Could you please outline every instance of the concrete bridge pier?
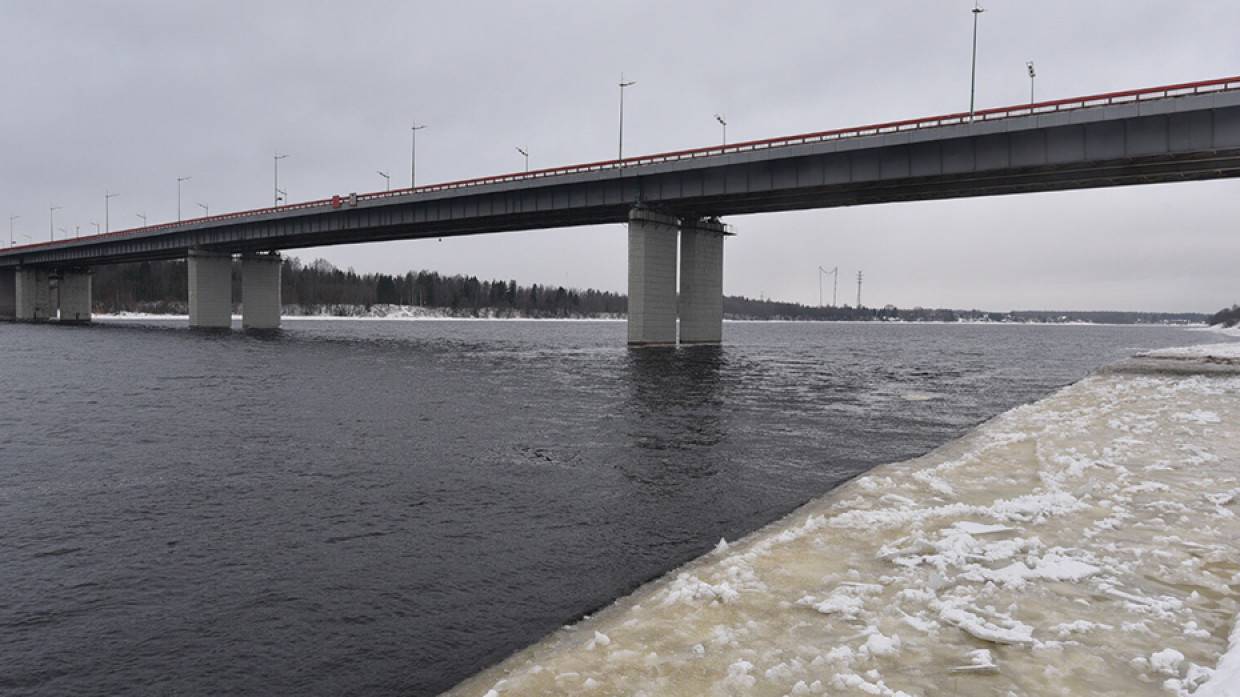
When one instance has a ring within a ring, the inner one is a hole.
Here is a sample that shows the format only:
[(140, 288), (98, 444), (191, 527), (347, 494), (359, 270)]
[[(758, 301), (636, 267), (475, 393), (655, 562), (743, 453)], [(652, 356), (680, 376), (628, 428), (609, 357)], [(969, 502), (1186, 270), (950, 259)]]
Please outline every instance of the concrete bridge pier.
[[(720, 343), (722, 335), (722, 291), (724, 225), (715, 220), (683, 219), (658, 213), (642, 208), (634, 208), (629, 215), (628, 340), (629, 345), (671, 344), (682, 343)], [(679, 279), (677, 272), (678, 249), (679, 253)]]
[(679, 342), (684, 343), (720, 343), (722, 335), (722, 293), (724, 225), (714, 220), (686, 220), (681, 223), (680, 248)]
[(279, 254), (249, 254), (242, 257), (241, 267), (242, 273), (242, 307), (243, 329), (266, 330), (278, 329), (280, 325), (281, 307), (281, 272), (282, 260)]
[(47, 270), (35, 268), (18, 268), (15, 272), (15, 318), (19, 321), (35, 322), (48, 320), (51, 316), (50, 291), (50, 277)]
[(92, 275), (87, 269), (60, 270), (58, 285), (59, 321), (63, 323), (89, 323), (91, 319), (92, 293)]
[(677, 270), (676, 266), (678, 234), (680, 223), (679, 218), (655, 213), (643, 208), (633, 208), (629, 216), (628, 265), (628, 340), (629, 345), (675, 344), (677, 339)]
[(16, 280), (14, 268), (0, 268), (0, 321), (12, 321), (16, 319)]
[(217, 329), (231, 328), (232, 299), (232, 254), (194, 250), (189, 251), (187, 262), (188, 284), (189, 322), (190, 328)]

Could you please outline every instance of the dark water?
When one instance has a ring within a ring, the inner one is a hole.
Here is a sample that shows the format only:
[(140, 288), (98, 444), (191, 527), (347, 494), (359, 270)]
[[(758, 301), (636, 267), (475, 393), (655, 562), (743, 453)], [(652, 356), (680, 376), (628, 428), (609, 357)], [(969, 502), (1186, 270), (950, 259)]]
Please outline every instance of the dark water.
[(1214, 335), (1163, 328), (977, 326), (728, 324), (725, 348), (626, 350), (621, 323), (436, 322), (294, 322), (279, 337), (192, 334), (179, 323), (107, 324), (90, 328), (0, 325), (0, 692), (27, 695), (430, 695), (712, 546), (722, 537), (734, 539), (874, 465), (921, 454), (982, 420), (1142, 348), (1220, 340)]

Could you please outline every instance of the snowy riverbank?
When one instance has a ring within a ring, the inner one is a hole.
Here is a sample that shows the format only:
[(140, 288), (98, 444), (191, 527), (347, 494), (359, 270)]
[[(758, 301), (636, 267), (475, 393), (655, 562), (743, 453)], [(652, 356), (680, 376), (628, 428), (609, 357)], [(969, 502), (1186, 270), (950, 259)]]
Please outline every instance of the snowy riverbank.
[(878, 695), (1240, 695), (1240, 343), (1161, 351), (1117, 366), (993, 419), (961, 439), (913, 461), (879, 467), (770, 526), (691, 563), (455, 688), (450, 695)]

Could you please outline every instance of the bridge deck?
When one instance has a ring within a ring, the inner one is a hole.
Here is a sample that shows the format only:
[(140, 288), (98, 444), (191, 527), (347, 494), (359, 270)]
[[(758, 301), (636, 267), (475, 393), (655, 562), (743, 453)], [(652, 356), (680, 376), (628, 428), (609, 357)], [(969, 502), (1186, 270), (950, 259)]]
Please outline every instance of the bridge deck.
[(646, 205), (680, 215), (717, 216), (769, 211), (1240, 176), (1240, 76), (1220, 79), (982, 110), (974, 114), (959, 113), (479, 178), (393, 191), (351, 195), (149, 226), (99, 235), (12, 247), (0, 251), (0, 265), (86, 265), (134, 260), (183, 257), (192, 248), (239, 253), (349, 243), (622, 222), (634, 205)]

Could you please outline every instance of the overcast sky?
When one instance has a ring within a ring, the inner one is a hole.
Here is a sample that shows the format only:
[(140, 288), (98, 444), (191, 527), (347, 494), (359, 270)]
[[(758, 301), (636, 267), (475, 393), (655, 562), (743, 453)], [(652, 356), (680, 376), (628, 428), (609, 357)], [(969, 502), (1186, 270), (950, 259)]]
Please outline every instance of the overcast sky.
[[(293, 201), (384, 188), (377, 170), (390, 171), (394, 186), (408, 186), (411, 122), (426, 123), (418, 138), (418, 179), (422, 184), (521, 169), (517, 146), (529, 147), (532, 168), (614, 157), (619, 73), (638, 83), (626, 92), (625, 151), (630, 154), (713, 144), (720, 136), (714, 113), (725, 113), (733, 141), (968, 109), (972, 0), (730, 2), (726, 1), (332, 2), (72, 2), (0, 0), (0, 53), (4, 65), (0, 121), (0, 213), (16, 216), (17, 241), (48, 239), (50, 204), (57, 203), (56, 226), (85, 234), (104, 222), (104, 190), (121, 194), (110, 201), (112, 229), (176, 218), (176, 177), (185, 175), (184, 215), (259, 207), (272, 203), (272, 153), (286, 153), (280, 179)], [(855, 299), (855, 272), (865, 270), (865, 305), (1213, 311), (1240, 299), (1240, 181), (1220, 181), (740, 216), (728, 220), (740, 232), (726, 246), (725, 292), (817, 303), (817, 265), (841, 268), (841, 301)], [(990, 0), (981, 19), (978, 66), (978, 108), (1019, 103), (1029, 98), (1025, 61), (1036, 61), (1038, 97), (1053, 98), (1240, 74), (1240, 1)], [(604, 226), (299, 250), (294, 255), (370, 272), (417, 269), (624, 291), (626, 229)]]

